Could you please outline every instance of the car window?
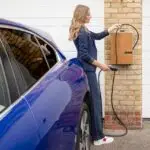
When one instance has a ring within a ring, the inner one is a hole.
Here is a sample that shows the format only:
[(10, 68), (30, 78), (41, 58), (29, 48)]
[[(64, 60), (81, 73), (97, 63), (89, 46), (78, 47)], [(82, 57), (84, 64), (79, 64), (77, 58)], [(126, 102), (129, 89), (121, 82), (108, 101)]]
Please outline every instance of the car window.
[[(15, 85), (14, 79), (11, 71), (9, 62), (8, 61), (7, 55), (6, 55), (4, 47), (1, 38), (0, 41), (0, 112), (1, 112), (11, 104), (11, 98), (14, 99), (12, 98), (17, 98), (18, 96), (17, 89)], [(10, 80), (9, 84), (8, 84), (7, 80)], [(6, 68), (7, 66), (7, 70), (5, 73)], [(11, 89), (11, 92), (8, 90)]]
[(0, 59), (0, 112), (1, 112), (11, 104), (9, 92), (8, 86), (6, 80), (3, 66), (1, 58)]
[[(5, 48), (6, 53), (8, 57), (8, 61), (11, 65), (12, 70), (12, 74), (15, 75), (15, 80), (17, 83), (17, 88), (15, 91), (10, 87), (9, 86), (10, 93), (13, 93), (18, 92), (18, 95), (17, 93), (15, 97), (11, 96), (11, 102), (13, 102), (23, 93), (28, 89), (38, 80), (52, 67), (57, 63), (57, 58), (53, 49), (41, 39), (29, 33), (22, 31), (11, 29), (7, 29), (1, 28), (0, 31), (1, 39)], [(8, 74), (8, 68), (10, 68), (8, 64), (6, 64), (4, 69), (7, 73), (9, 77), (7, 79), (8, 84), (12, 84), (11, 78), (10, 80), (11, 75)]]
[(54, 48), (46, 43), (45, 41), (41, 39), (36, 36), (30, 36), (31, 40), (32, 41), (37, 44), (40, 48), (41, 49), (41, 53), (42, 53), (44, 58), (45, 58), (47, 66), (50, 68), (51, 68), (59, 61), (58, 57), (55, 52)]
[[(6, 80), (5, 84), (7, 81), (7, 87), (9, 91), (11, 100), (10, 102), (12, 102), (19, 97), (19, 89), (17, 85), (17, 79), (16, 79), (13, 71), (12, 68), (10, 60), (6, 51), (7, 47), (7, 46), (3, 40), (2, 36), (1, 35), (0, 33), (0, 51), (1, 67), (1, 74), (3, 74), (3, 79), (1, 80), (5, 81)], [(4, 91), (6, 91), (5, 89)]]

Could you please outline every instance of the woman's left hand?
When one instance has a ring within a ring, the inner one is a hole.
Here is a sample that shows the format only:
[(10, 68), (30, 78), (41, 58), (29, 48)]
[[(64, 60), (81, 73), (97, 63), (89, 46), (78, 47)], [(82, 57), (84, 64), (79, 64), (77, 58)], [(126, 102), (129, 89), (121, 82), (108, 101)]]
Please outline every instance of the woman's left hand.
[(109, 33), (118, 28), (120, 28), (121, 24), (116, 24), (112, 25), (112, 26), (108, 28), (108, 31)]

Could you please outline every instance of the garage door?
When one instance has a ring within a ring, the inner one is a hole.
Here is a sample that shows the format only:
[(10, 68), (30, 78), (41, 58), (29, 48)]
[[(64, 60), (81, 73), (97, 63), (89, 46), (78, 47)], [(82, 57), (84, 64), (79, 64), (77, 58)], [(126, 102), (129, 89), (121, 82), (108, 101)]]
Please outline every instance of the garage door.
[(150, 12), (149, 14), (150, 5), (149, 0), (144, 0), (143, 3), (143, 35), (142, 33), (143, 37), (143, 54), (142, 52), (143, 56), (143, 78), (142, 76), (143, 80), (143, 117), (146, 118), (150, 118), (150, 43), (149, 45), (150, 41), (149, 37), (150, 35)]
[[(46, 31), (50, 33), (57, 44), (67, 57), (68, 58), (76, 57), (76, 51), (74, 46), (73, 43), (68, 41), (68, 31), (72, 16), (73, 11), (75, 7), (75, 5), (79, 4), (83, 4), (88, 5), (91, 9), (92, 17), (93, 17), (90, 24), (88, 25), (90, 29), (96, 32), (103, 30), (104, 26), (104, 0), (23, 0), (25, 1), (17, 0), (9, 1), (11, 0), (3, 0), (2, 2), (1, 0), (0, 11), (0, 17), (3, 18), (9, 19), (21, 22)], [(98, 53), (99, 58), (103, 63), (104, 59), (104, 41), (97, 41)], [(101, 76), (102, 91), (104, 89), (103, 87), (104, 79), (103, 81), (103, 76)]]

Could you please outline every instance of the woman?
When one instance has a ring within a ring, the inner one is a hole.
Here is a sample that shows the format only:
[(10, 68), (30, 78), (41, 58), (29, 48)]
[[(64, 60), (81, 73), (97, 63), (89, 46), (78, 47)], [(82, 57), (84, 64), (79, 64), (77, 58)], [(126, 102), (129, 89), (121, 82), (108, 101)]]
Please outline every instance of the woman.
[(103, 70), (104, 71), (108, 71), (109, 67), (105, 64), (103, 64), (97, 60), (97, 49), (95, 44), (95, 40), (99, 40), (109, 35), (109, 33), (120, 26), (121, 25), (116, 24), (100, 33), (94, 33), (88, 30), (85, 24), (90, 22), (91, 16), (89, 7), (84, 5), (77, 5), (74, 12), (71, 25), (69, 30), (70, 34), (69, 36), (69, 40), (73, 40), (77, 50), (77, 56), (83, 65), (83, 67), (88, 79), (90, 90), (91, 116), (92, 123), (90, 124), (92, 125), (91, 132), (92, 138), (94, 145), (98, 145), (105, 144), (113, 142), (113, 138), (104, 136), (103, 132), (102, 119), (102, 108), (101, 100), (100, 96), (100, 92), (98, 88), (96, 74), (96, 69), (97, 67)]

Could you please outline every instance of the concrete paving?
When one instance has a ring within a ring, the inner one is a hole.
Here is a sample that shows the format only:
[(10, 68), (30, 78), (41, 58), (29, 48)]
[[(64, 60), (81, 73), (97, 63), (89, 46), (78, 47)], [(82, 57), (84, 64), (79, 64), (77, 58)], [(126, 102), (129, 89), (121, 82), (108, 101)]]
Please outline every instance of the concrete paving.
[(119, 137), (115, 138), (114, 142), (111, 144), (104, 145), (98, 146), (93, 146), (92, 144), (91, 149), (92, 150), (150, 150), (150, 121), (144, 121), (143, 124), (143, 129), (137, 130), (129, 130), (128, 134), (127, 135), (123, 137)]

